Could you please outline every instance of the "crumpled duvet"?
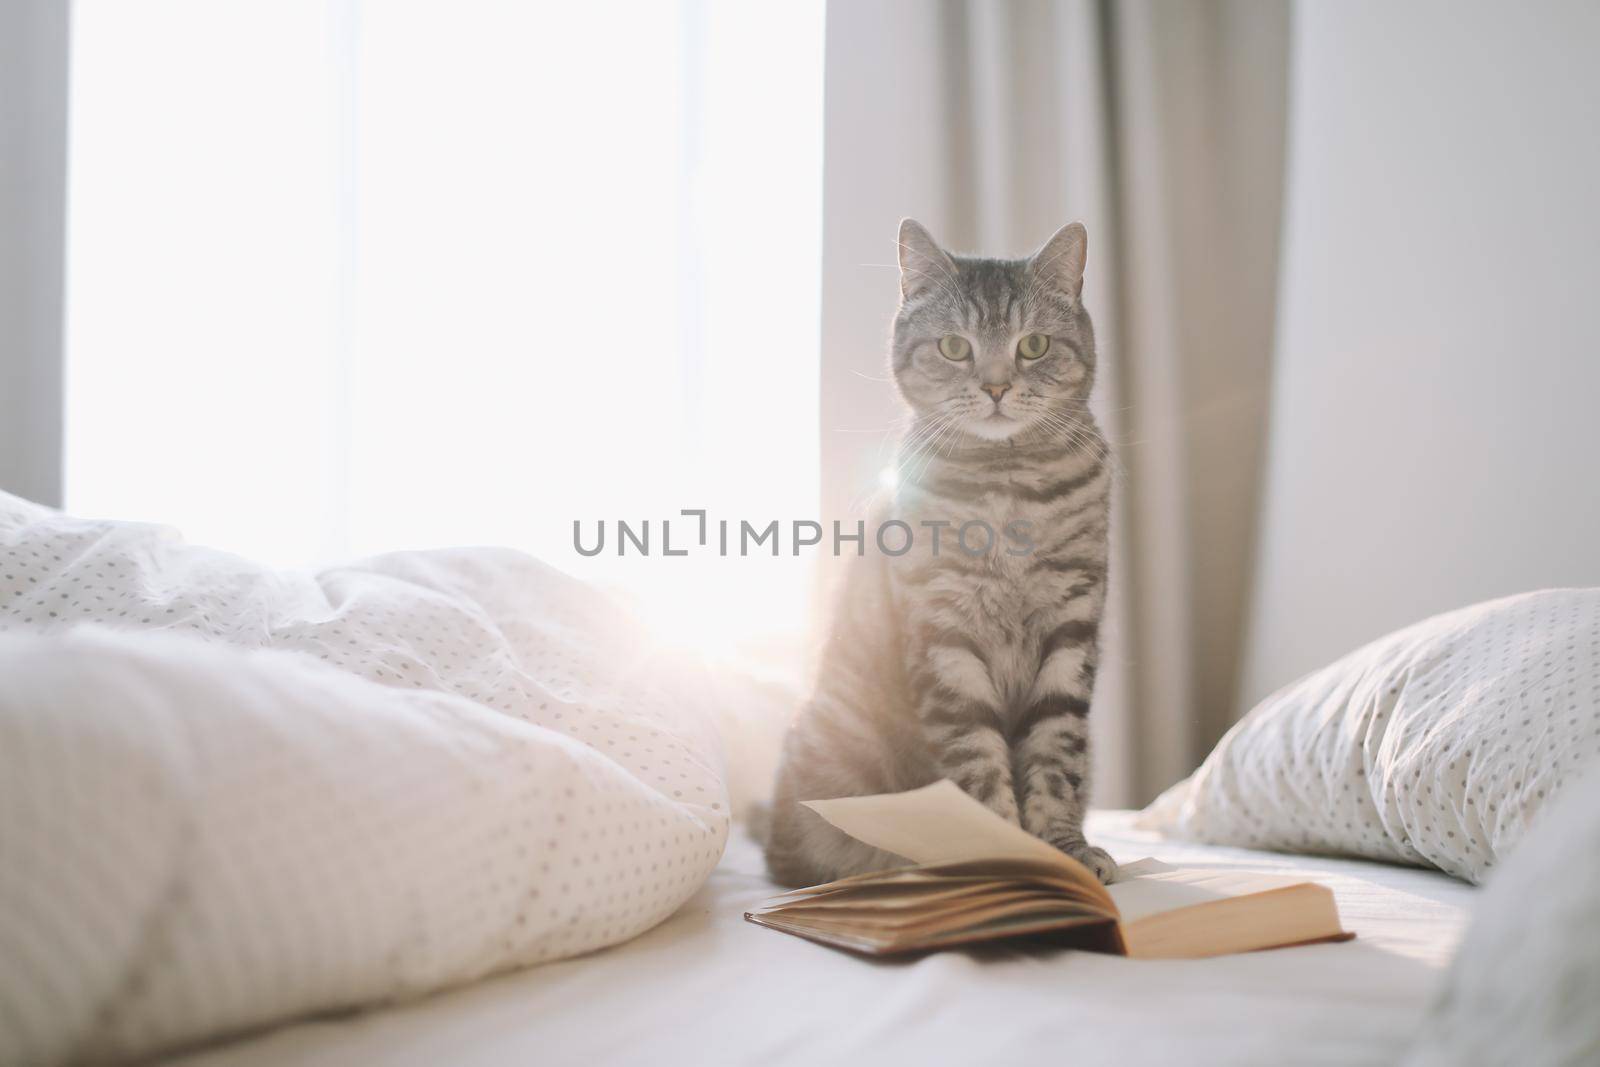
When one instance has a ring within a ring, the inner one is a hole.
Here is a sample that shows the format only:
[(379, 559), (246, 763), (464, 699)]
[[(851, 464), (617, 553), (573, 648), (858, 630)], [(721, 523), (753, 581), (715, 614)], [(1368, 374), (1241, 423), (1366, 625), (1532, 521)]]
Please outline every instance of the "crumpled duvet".
[(624, 941), (666, 918), (701, 885), (723, 852), (729, 816), (721, 757), (703, 687), (688, 669), (664, 659), (613, 605), (582, 585), (514, 551), (488, 549), (403, 553), (311, 574), (272, 571), (221, 552), (186, 545), (160, 526), (77, 520), (0, 493), (0, 1063), (52, 1063), (131, 1058), (300, 1015), (383, 1002)]

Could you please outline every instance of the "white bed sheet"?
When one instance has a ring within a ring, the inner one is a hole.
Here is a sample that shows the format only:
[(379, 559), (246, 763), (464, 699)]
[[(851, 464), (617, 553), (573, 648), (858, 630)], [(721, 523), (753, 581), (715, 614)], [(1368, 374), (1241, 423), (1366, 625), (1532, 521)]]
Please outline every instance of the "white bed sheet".
[(1091, 836), (1123, 862), (1148, 855), (1173, 863), (1284, 873), (1315, 879), (1334, 889), (1345, 925), (1358, 940), (1199, 961), (1134, 961), (1082, 952), (997, 949), (973, 953), (947, 952), (908, 962), (869, 962), (745, 923), (742, 911), (774, 892), (754, 843), (737, 834), (711, 880), (668, 922), (624, 945), (382, 1011), (300, 1024), (188, 1056), (183, 1067), (250, 1067), (376, 1063), (422, 1067), (518, 1064), (914, 1064), (1129, 1063), (1244, 1064), (1392, 1062), (1412, 1034), (1463, 929), (1475, 890), (1438, 872), (1168, 841), (1132, 828), (1130, 812), (1098, 812), (1091, 818)]

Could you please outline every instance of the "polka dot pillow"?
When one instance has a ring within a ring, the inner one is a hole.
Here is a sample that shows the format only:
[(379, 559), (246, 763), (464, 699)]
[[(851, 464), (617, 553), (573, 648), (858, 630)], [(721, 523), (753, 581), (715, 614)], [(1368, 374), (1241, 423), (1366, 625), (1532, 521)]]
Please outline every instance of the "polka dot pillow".
[(1267, 698), (1228, 733), (1196, 773), (1164, 794), (1141, 816), (1142, 825), (1184, 838), (1258, 848), (1346, 855), (1435, 867), (1475, 883), (1508, 855), (1542, 805), (1585, 767), (1600, 760), (1600, 589), (1555, 589), (1506, 598), (1435, 617), (1382, 638)]

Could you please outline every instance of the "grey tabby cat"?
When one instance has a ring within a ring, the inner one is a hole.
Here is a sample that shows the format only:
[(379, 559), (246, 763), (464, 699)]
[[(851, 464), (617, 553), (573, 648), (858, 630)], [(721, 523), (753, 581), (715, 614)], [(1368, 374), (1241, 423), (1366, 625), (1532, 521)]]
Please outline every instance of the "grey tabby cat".
[(894, 865), (898, 861), (837, 831), (797, 801), (907, 790), (947, 777), (993, 810), (1074, 857), (1109, 882), (1117, 869), (1108, 853), (1085, 842), (1082, 825), (1088, 793), (1088, 712), (1097, 664), (1097, 635), (1106, 592), (1111, 474), (1108, 447), (1086, 406), (1096, 372), (1093, 329), (1080, 299), (1088, 238), (1081, 224), (1066, 225), (1030, 260), (991, 260), (948, 255), (916, 221), (900, 226), (901, 302), (894, 325), (891, 369), (915, 420), (901, 447), (896, 490), (869, 528), (898, 519), (917, 535), (909, 551), (891, 555), (907, 538), (898, 526), (885, 537), (885, 547), (852, 563), (814, 693), (786, 737), (768, 833), (767, 860), (774, 879), (789, 885), (813, 884)]

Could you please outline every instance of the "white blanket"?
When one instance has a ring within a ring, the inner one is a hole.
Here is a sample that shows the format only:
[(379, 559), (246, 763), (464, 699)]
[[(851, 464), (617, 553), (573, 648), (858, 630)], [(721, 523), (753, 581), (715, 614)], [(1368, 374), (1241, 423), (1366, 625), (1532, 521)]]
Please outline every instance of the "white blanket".
[(890, 1067), (1077, 1067), (1169, 1065), (1217, 1067), (1395, 1064), (1411, 1039), (1462, 928), (1475, 888), (1436, 871), (1167, 841), (1131, 828), (1132, 813), (1095, 812), (1088, 821), (1089, 837), (1124, 862), (1150, 855), (1172, 864), (1313, 878), (1334, 890), (1343, 923), (1357, 940), (1203, 960), (1134, 960), (1083, 952), (999, 946), (893, 961), (870, 961), (746, 923), (741, 914), (779, 891), (765, 876), (760, 850), (736, 830), (725, 859), (700, 893), (667, 922), (619, 949), (498, 978), (407, 1005), (349, 1018), (305, 1022), (181, 1059), (182, 1067), (504, 1067), (514, 1065), (582, 1065), (586, 1067), (819, 1067), (826, 1064)]
[(729, 826), (720, 755), (692, 675), (653, 656), (626, 619), (585, 587), (512, 551), (478, 550), (400, 554), (313, 575), (271, 572), (227, 554), (186, 546), (161, 527), (73, 520), (0, 493), (0, 1063), (45, 1063), (133, 1056), (293, 1016), (406, 997), (501, 970), (573, 955), (626, 940), (666, 918), (700, 886), (721, 855)]

